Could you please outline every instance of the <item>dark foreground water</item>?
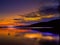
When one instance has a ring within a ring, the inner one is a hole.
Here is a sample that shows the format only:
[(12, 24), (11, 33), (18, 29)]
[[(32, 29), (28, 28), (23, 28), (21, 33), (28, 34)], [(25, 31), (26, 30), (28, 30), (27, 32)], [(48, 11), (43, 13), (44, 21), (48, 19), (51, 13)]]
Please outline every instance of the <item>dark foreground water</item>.
[(6, 29), (3, 28), (1, 29), (0, 30), (0, 45), (58, 45), (59, 41), (59, 35), (47, 32), (42, 32), (34, 31), (30, 29), (22, 29), (8, 28), (4, 28)]

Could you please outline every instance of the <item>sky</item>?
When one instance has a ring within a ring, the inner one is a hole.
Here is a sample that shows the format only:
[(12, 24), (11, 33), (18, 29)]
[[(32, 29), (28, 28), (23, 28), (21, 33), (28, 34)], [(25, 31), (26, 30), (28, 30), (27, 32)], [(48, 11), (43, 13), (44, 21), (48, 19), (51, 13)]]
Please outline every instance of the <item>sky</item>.
[(3, 19), (7, 18), (7, 19), (15, 16), (16, 17), (18, 15), (22, 15), (33, 12), (37, 11), (39, 9), (43, 9), (45, 7), (57, 7), (59, 5), (58, 0), (0, 0), (0, 19)]
[(25, 14), (30, 12), (35, 11), (41, 7), (48, 6), (53, 6), (53, 7), (57, 5), (58, 5), (58, 1), (56, 0), (0, 0), (0, 17), (3, 17), (7, 15), (7, 16), (12, 15), (16, 15)]
[(12, 15), (17, 15), (24, 14), (29, 12), (34, 11), (39, 7), (39, 1), (35, 2), (37, 1), (31, 0), (0, 0), (0, 16), (2, 16), (9, 15), (7, 16)]

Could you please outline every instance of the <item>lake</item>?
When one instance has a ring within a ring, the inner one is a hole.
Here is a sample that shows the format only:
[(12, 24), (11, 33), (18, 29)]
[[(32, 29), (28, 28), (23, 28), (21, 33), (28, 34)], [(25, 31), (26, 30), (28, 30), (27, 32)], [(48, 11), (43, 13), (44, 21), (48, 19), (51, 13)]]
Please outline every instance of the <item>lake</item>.
[[(59, 35), (56, 35), (57, 34), (49, 33), (49, 32), (40, 32), (36, 30), (31, 30), (32, 29), (0, 28), (0, 45), (46, 45), (46, 44), (48, 45), (51, 44), (51, 45), (58, 45), (58, 41), (59, 41)], [(48, 44), (48, 43), (50, 43)], [(48, 43), (47, 43), (48, 42)]]

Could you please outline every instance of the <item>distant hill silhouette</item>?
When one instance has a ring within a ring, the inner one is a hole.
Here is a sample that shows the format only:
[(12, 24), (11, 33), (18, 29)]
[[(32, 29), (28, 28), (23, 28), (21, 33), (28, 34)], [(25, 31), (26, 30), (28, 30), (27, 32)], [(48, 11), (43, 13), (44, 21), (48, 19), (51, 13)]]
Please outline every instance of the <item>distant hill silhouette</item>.
[(29, 27), (58, 27), (56, 26), (60, 25), (60, 19), (55, 19), (57, 20), (53, 20), (48, 22), (42, 22), (35, 24), (30, 25)]
[(57, 20), (53, 20), (48, 22), (41, 22), (27, 26), (16, 26), (16, 28), (23, 29), (23, 28), (26, 29), (30, 30), (29, 29), (25, 27), (54, 27), (52, 28), (31, 28), (31, 30), (36, 30), (42, 32), (51, 32), (57, 34), (59, 34), (60, 26), (60, 19), (55, 19)]
[(59, 29), (60, 25), (60, 19), (55, 19), (57, 20), (53, 20), (48, 22), (42, 22), (35, 24), (28, 26), (29, 27), (54, 27), (52, 28), (45, 28), (33, 29), (31, 30), (36, 30), (44, 32), (51, 32), (57, 34), (59, 34), (60, 27)]

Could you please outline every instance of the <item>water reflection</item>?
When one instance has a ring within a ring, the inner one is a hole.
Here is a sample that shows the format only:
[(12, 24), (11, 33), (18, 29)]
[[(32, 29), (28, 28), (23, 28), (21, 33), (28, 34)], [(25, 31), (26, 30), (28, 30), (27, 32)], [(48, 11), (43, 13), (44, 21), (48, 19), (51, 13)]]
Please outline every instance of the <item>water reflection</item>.
[[(5, 43), (7, 45), (11, 44), (11, 45), (40, 45), (41, 44), (41, 45), (46, 45), (42, 43), (46, 43), (46, 42), (49, 42), (52, 43), (52, 42), (56, 42), (56, 45), (58, 44), (58, 41), (59, 41), (59, 36), (52, 33), (48, 33), (48, 32), (38, 32), (38, 31), (34, 31), (30, 29), (16, 29), (16, 28), (0, 28), (0, 44), (4, 44)], [(41, 43), (39, 44), (39, 43)], [(15, 44), (16, 43), (16, 44)], [(51, 44), (52, 45), (52, 44)]]

